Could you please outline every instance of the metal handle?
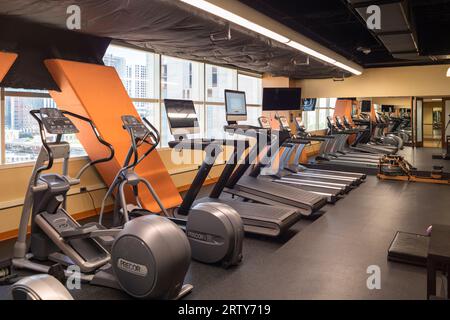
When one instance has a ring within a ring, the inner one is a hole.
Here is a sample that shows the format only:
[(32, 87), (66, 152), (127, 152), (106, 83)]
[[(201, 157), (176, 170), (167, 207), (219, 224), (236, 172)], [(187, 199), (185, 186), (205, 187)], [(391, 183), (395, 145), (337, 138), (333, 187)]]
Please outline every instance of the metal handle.
[(97, 139), (100, 143), (108, 148), (109, 152), (109, 156), (107, 157), (95, 160), (92, 160), (81, 169), (80, 170), (76, 176), (76, 179), (79, 179), (82, 175), (87, 169), (88, 168), (97, 164), (106, 162), (110, 161), (114, 158), (115, 152), (115, 151), (112, 145), (103, 139), (103, 137), (101, 136), (92, 120), (83, 116), (73, 113), (72, 112), (63, 110), (62, 114), (71, 116), (83, 121), (87, 122), (91, 127)]
[(46, 166), (42, 166), (36, 170), (35, 178), (33, 182), (33, 183), (36, 187), (38, 178), (39, 177), (41, 172), (48, 170), (52, 168), (54, 162), (54, 158), (53, 153), (50, 147), (47, 142), (45, 130), (41, 118), (36, 115), (40, 113), (40, 111), (38, 110), (31, 110), (30, 113), (33, 118), (37, 120), (39, 126), (41, 139), (43, 145), (45, 150), (46, 150), (48, 157), (48, 161)]

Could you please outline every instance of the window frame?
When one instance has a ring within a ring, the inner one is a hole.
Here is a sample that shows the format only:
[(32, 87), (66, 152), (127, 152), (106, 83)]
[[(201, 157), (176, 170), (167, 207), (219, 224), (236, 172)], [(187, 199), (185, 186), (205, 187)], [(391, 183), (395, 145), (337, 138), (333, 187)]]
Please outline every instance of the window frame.
[(333, 106), (331, 105), (331, 101), (337, 98), (317, 98), (317, 100), (322, 99), (326, 99), (326, 106), (324, 107), (316, 107), (316, 108), (314, 112), (315, 122), (315, 127), (313, 128), (309, 128), (308, 119), (305, 114), (305, 112), (312, 112), (310, 111), (303, 111), (302, 114), (302, 120), (304, 124), (307, 129), (307, 132), (313, 132), (317, 131), (326, 130), (327, 128), (328, 127), (322, 128), (320, 126), (321, 119), (320, 116), (320, 111), (323, 110), (327, 110), (327, 112), (326, 116), (330, 115), (330, 112), (335, 109), (335, 105)]

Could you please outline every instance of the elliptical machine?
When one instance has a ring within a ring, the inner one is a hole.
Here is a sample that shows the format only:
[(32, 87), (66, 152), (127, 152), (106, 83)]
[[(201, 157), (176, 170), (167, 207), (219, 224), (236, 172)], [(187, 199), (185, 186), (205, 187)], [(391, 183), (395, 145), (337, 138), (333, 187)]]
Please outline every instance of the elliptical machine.
[[(112, 160), (114, 153), (114, 148), (101, 137), (92, 121), (82, 116), (66, 111), (50, 108), (44, 108), (30, 112), (39, 124), (41, 139), (43, 145), (36, 161), (26, 194), (19, 229), (19, 236), (14, 248), (13, 267), (20, 269), (27, 269), (43, 273), (51, 272), (52, 267), (42, 262), (47, 261), (57, 262), (59, 266), (76, 266), (80, 273), (80, 280), (92, 284), (122, 290), (133, 297), (141, 299), (177, 299), (192, 291), (192, 285), (182, 285), (190, 264), (191, 252), (188, 240), (182, 231), (173, 222), (158, 216), (147, 216), (128, 222), (123, 228), (106, 229), (97, 224), (80, 225), (66, 210), (67, 193), (71, 187), (80, 183), (80, 177), (91, 166)], [(70, 154), (70, 144), (62, 140), (64, 135), (80, 132), (67, 116), (74, 117), (90, 125), (99, 143), (108, 148), (110, 154), (103, 159), (92, 160), (83, 167), (73, 179), (67, 174)], [(34, 299), (50, 296), (46, 290), (56, 290), (53, 277), (35, 277), (21, 283), (15, 287), (21, 295), (25, 295)], [(44, 171), (51, 170), (56, 159), (62, 159), (62, 174), (53, 173), (43, 174)], [(31, 245), (27, 246), (27, 228), (31, 217)], [(48, 140), (46, 133), (57, 136), (53, 143)], [(73, 274), (66, 269), (63, 273), (67, 276)], [(111, 246), (111, 252), (105, 249), (105, 245)]]
[(400, 137), (395, 135), (391, 133), (385, 133), (386, 128), (388, 128), (389, 124), (387, 120), (382, 113), (375, 112), (376, 124), (375, 131), (373, 137), (375, 142), (381, 145), (387, 146), (391, 146), (395, 147), (399, 150), (403, 149), (403, 141)]
[[(199, 147), (203, 150), (210, 149), (210, 153), (199, 170), (189, 191), (180, 207), (175, 209), (179, 214), (177, 217), (170, 215), (166, 209), (149, 181), (139, 176), (134, 170), (157, 146), (160, 142), (160, 135), (158, 131), (147, 119), (143, 118), (144, 123), (130, 115), (122, 116), (123, 128), (130, 134), (131, 144), (123, 165), (117, 174), (103, 200), (100, 215), (99, 223), (103, 224), (104, 209), (108, 197), (115, 194), (113, 223), (116, 227), (129, 222), (133, 218), (157, 214), (144, 209), (139, 198), (139, 185), (145, 186), (159, 206), (164, 216), (178, 225), (185, 231), (191, 247), (193, 259), (205, 263), (220, 263), (225, 267), (239, 264), (242, 259), (242, 252), (244, 233), (243, 223), (239, 214), (232, 208), (225, 204), (216, 202), (200, 203), (192, 207), (191, 206), (210, 171), (217, 157), (221, 153), (222, 149), (220, 144), (209, 141), (196, 140), (195, 142), (188, 140), (179, 142), (181, 148)], [(136, 205), (127, 204), (125, 189), (127, 185), (131, 187)], [(139, 156), (139, 148), (149, 147)]]

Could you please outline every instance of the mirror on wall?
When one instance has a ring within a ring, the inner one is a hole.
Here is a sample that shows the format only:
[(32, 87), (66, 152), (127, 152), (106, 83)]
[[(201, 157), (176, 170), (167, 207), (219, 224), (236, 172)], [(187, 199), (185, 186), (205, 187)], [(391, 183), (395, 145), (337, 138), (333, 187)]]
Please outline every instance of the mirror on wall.
[[(400, 136), (406, 145), (412, 145), (414, 136), (413, 134), (412, 109), (412, 98), (407, 96), (403, 97), (363, 97), (355, 98), (352, 105), (351, 115), (354, 119), (363, 118), (370, 119), (372, 124), (371, 130), (372, 134), (372, 139), (382, 138), (384, 135), (393, 134)], [(380, 124), (378, 127), (376, 123)]]

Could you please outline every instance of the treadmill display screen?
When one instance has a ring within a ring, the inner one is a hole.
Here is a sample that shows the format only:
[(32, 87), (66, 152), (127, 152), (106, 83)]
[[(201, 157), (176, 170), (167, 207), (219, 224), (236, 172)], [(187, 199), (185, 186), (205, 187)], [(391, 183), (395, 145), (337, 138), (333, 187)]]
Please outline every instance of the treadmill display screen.
[(172, 129), (189, 128), (193, 128), (198, 127), (198, 121), (193, 101), (187, 100), (179, 100), (165, 99), (164, 102), (169, 123)]
[(225, 93), (225, 97), (226, 111), (227, 115), (232, 116), (246, 116), (247, 114), (246, 99), (245, 92), (234, 91), (230, 90), (226, 90)]
[(300, 110), (302, 106), (301, 101), (301, 88), (264, 88), (263, 95), (263, 110), (268, 111), (294, 110)]

